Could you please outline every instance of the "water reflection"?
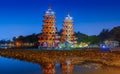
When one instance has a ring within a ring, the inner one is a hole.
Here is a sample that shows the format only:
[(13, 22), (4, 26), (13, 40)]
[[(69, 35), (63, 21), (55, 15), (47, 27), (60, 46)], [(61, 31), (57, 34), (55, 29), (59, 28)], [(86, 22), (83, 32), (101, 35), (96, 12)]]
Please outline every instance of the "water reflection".
[(38, 65), (30, 63), (28, 63), (32, 61), (26, 62), (24, 62), (25, 60), (22, 61), (10, 59), (0, 57), (0, 74), (76, 74), (77, 71), (77, 74), (81, 74), (79, 73), (87, 71), (91, 71), (97, 68), (95, 67), (97, 66), (92, 66), (94, 65), (90, 63), (86, 63), (83, 65), (74, 65), (73, 60), (71, 60), (57, 61), (56, 63), (52, 62), (48, 62), (40, 63), (38, 64), (37, 62)]
[[(73, 61), (69, 60), (64, 60), (66, 61), (62, 61), (55, 63), (45, 63), (43, 67), (42, 65), (42, 73), (45, 74), (77, 74), (87, 72), (91, 72), (96, 71), (101, 69), (99, 68), (103, 65), (100, 64), (87, 62), (83, 64), (75, 65), (74, 66)], [(58, 66), (60, 69), (60, 71), (58, 71)]]
[(5, 58), (0, 56), (0, 74), (42, 74), (41, 70), (40, 72), (41, 67), (36, 64), (35, 64), (28, 62), (21, 61), (14, 59)]
[(66, 61), (60, 62), (60, 66), (62, 71), (62, 74), (72, 74), (73, 70), (73, 66), (74, 66), (72, 62), (73, 61), (67, 60)]
[(47, 63), (43, 66), (42, 67), (42, 73), (45, 74), (55, 74), (55, 65), (52, 63)]
[[(55, 64), (53, 63), (47, 63), (43, 66), (42, 67), (42, 73), (45, 74), (57, 74), (58, 71), (56, 71), (56, 66), (57, 68), (59, 66), (61, 69), (62, 74), (72, 74), (74, 65), (73, 65), (72, 61), (68, 60), (60, 62), (59, 63), (61, 65), (55, 66)], [(58, 61), (57, 63), (58, 65)]]

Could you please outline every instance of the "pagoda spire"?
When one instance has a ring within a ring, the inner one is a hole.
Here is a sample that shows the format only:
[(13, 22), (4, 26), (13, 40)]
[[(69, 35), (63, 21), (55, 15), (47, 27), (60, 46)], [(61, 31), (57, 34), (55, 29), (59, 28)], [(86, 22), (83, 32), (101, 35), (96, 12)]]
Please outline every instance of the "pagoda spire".
[(67, 14), (63, 21), (63, 26), (62, 31), (61, 42), (65, 42), (66, 40), (71, 41), (71, 42), (75, 40), (73, 29), (73, 22), (72, 18), (69, 13), (68, 11)]
[(52, 10), (50, 4), (48, 7), (48, 11), (51, 11)]
[(53, 11), (52, 10), (50, 5), (49, 4), (48, 9), (49, 10), (45, 11), (45, 15), (54, 16), (55, 12)]
[(67, 13), (67, 17), (70, 17), (69, 10)]
[(51, 10), (51, 6), (49, 4), (48, 9), (49, 10)]
[(71, 20), (72, 22), (72, 17), (70, 15), (68, 11), (67, 14), (64, 20)]

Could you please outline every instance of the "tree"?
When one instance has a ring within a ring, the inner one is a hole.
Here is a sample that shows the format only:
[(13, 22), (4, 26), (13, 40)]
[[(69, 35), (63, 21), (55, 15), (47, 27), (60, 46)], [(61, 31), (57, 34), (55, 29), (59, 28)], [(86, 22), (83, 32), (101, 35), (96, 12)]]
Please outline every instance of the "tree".
[(31, 34), (33, 35), (21, 36), (17, 37), (13, 37), (13, 40), (15, 43), (18, 42), (22, 44), (25, 43), (33, 43), (36, 48), (38, 45), (38, 35), (40, 34)]
[(119, 41), (120, 43), (120, 26), (116, 27), (114, 27), (110, 32), (110, 38), (108, 38), (112, 40)]
[(77, 39), (77, 41), (78, 43), (83, 42), (88, 42), (88, 36), (85, 34), (78, 32), (76, 33), (75, 31), (74, 35)]
[(107, 39), (108, 39), (110, 34), (108, 29), (103, 29), (98, 36), (101, 42), (102, 42)]

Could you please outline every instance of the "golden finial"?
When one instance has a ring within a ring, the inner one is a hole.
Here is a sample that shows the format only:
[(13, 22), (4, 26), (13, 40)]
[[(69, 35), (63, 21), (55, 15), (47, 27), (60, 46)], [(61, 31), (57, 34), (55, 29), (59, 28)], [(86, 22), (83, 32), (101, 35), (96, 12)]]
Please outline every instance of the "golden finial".
[(51, 9), (51, 6), (49, 4), (48, 9)]

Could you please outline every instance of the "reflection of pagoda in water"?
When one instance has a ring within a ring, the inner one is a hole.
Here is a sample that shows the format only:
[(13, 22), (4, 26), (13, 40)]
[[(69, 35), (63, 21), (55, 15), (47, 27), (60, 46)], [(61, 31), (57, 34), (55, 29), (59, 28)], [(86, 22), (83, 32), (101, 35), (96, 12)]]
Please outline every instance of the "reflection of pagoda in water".
[[(61, 72), (63, 72), (60, 74), (73, 74), (73, 70), (74, 66), (71, 60), (66, 60), (68, 61), (63, 61), (59, 63), (61, 65), (59, 67), (61, 68)], [(58, 66), (56, 68), (55, 63), (49, 63), (51, 62), (43, 64), (42, 69), (41, 69), (43, 74), (58, 74), (57, 71), (57, 69), (56, 69)]]
[(59, 43), (59, 42), (63, 42), (62, 43), (67, 41), (71, 42), (75, 41), (75, 39), (73, 35), (74, 34), (73, 31), (73, 27), (72, 29), (73, 23), (71, 22), (73, 22), (72, 18), (68, 13), (67, 17), (65, 17), (63, 24), (62, 34), (60, 35), (62, 35), (60, 39), (60, 36), (58, 36), (55, 24), (55, 12), (49, 7), (47, 11), (45, 11), (44, 16), (43, 24), (42, 27), (43, 25), (42, 32), (42, 33), (39, 37), (39, 44), (40, 42), (39, 46), (42, 47), (57, 47)]
[(42, 73), (45, 74), (55, 74), (55, 68), (54, 64), (50, 63), (46, 63), (45, 66), (42, 66)]
[(67, 61), (61, 62), (60, 65), (62, 72), (62, 74), (72, 74), (74, 65), (73, 65), (72, 61), (68, 60)]

